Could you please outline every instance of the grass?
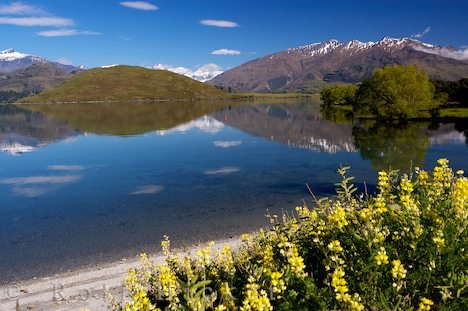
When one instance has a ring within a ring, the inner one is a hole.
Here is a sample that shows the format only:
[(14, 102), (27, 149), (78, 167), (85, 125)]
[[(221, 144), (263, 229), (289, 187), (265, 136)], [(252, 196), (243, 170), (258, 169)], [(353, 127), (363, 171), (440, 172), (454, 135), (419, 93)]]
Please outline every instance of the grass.
[(184, 100), (219, 99), (229, 98), (228, 94), (214, 87), (194, 80), (184, 76), (167, 71), (161, 70), (152, 70), (135, 66), (116, 66), (109, 68), (100, 68), (88, 70), (68, 80), (58, 87), (52, 90), (44, 92), (38, 95), (21, 99), (19, 103), (81, 102), (108, 101), (149, 101), (172, 100)]

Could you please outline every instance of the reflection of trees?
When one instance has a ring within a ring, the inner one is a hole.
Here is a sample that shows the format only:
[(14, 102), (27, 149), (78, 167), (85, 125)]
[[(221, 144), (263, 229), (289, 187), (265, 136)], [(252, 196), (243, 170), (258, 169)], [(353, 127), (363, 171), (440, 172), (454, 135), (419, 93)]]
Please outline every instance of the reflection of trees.
[(400, 124), (396, 123), (374, 123), (368, 126), (362, 125), (357, 125), (353, 127), (353, 134), (356, 146), (359, 150), (363, 159), (370, 160), (374, 168), (386, 170), (390, 168), (405, 171), (409, 171), (410, 166), (420, 166), (423, 164), (426, 152), (429, 146), (429, 138), (423, 131), (426, 125), (419, 123)]
[(335, 106), (321, 105), (320, 110), (321, 113), (324, 118), (335, 123), (343, 123), (341, 124), (351, 123), (353, 120), (354, 115), (351, 106)]

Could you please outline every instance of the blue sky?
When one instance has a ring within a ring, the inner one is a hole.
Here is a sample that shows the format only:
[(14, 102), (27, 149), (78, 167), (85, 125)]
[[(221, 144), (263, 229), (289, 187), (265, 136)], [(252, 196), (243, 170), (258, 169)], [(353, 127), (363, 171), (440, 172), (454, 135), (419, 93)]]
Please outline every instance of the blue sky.
[(268, 1), (246, 0), (158, 0), (144, 1), (84, 0), (0, 1), (0, 50), (12, 48), (25, 53), (40, 55), (50, 59), (91, 67), (109, 64), (125, 64), (151, 66), (160, 63), (194, 69), (204, 64), (215, 63), (226, 69), (236, 66), (251, 59), (288, 48), (333, 38), (344, 42), (354, 39), (365, 41), (377, 41), (385, 36), (400, 37), (420, 34), (420, 40), (430, 43), (465, 48), (468, 44), (468, 1), (372, 0), (365, 1), (303, 0)]

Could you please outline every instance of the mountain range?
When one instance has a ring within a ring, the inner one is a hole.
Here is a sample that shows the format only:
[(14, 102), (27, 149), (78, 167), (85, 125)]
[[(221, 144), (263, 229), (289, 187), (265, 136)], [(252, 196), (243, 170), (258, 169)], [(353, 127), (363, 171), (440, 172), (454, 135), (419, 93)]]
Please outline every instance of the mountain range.
[(428, 73), (432, 79), (441, 80), (457, 80), (468, 77), (468, 58), (466, 54), (450, 47), (433, 45), (410, 38), (397, 39), (386, 37), (377, 42), (362, 42), (353, 40), (343, 44), (337, 40), (332, 40), (301, 46), (258, 58), (226, 71), (212, 79), (208, 83), (219, 86), (233, 88), (246, 91), (265, 92), (300, 91), (306, 91), (318, 83), (329, 82), (342, 82), (355, 83), (371, 76), (374, 69), (395, 64), (402, 65), (413, 64)]
[(8, 102), (17, 100), (19, 98), (51, 89), (61, 84), (76, 74), (81, 72), (86, 68), (62, 64), (57, 62), (51, 61), (41, 57), (18, 52), (12, 49), (0, 51), (0, 102)]
[[(63, 69), (70, 73), (80, 68), (72, 65), (63, 64), (58, 62), (51, 61), (39, 56), (31, 55), (18, 52), (13, 49), (8, 49), (6, 50), (0, 51), (0, 73), (11, 73), (20, 69), (24, 69), (29, 67), (34, 64), (50, 64)], [(81, 69), (85, 69), (82, 66)]]

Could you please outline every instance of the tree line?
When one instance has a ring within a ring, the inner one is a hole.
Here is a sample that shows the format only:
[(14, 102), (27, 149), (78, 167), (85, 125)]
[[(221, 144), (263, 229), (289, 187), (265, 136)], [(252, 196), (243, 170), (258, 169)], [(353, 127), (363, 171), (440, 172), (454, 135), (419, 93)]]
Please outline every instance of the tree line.
[(440, 106), (453, 102), (457, 102), (463, 105), (468, 105), (468, 78), (457, 81), (431, 81), (426, 73), (415, 66), (411, 65), (406, 66), (394, 65), (375, 70), (372, 77), (357, 85), (340, 85), (322, 88), (321, 97), (324, 107), (351, 106), (353, 111), (362, 115), (371, 115), (381, 119), (401, 119), (421, 117), (421, 112), (426, 111), (432, 116), (436, 116)]

